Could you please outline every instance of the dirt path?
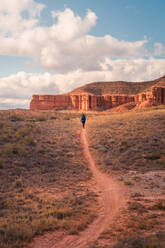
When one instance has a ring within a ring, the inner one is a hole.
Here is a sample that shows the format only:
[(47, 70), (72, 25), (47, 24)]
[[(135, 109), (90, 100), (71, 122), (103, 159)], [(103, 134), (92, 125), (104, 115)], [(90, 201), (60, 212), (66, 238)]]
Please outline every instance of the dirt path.
[(81, 140), (83, 147), (84, 155), (87, 161), (92, 172), (94, 178), (96, 182), (96, 187), (97, 193), (99, 197), (100, 210), (98, 218), (91, 224), (90, 224), (86, 230), (82, 231), (79, 235), (75, 236), (67, 236), (63, 237), (61, 233), (58, 238), (54, 233), (47, 234), (41, 237), (35, 239), (33, 246), (33, 248), (88, 248), (95, 241), (96, 241), (99, 236), (109, 225), (117, 214), (119, 210), (124, 204), (125, 200), (124, 193), (124, 188), (119, 183), (115, 181), (110, 177), (103, 173), (99, 171), (95, 164), (94, 160), (90, 153), (86, 136), (86, 131), (84, 128), (81, 133)]

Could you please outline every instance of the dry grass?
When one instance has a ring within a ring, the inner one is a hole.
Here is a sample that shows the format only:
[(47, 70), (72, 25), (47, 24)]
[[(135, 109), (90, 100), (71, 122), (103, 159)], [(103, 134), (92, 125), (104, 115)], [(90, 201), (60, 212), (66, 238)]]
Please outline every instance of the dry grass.
[(80, 142), (80, 131), (79, 114), (60, 113), (55, 111), (37, 113), (28, 111), (2, 111), (0, 114), (0, 209), (0, 248), (26, 247), (35, 235), (39, 235), (46, 231), (57, 230), (62, 230), (69, 234), (76, 234), (88, 226), (96, 216), (96, 197), (94, 193), (87, 189), (91, 178), (91, 174), (83, 157)]
[[(110, 247), (109, 243), (116, 243), (115, 248), (122, 248), (165, 247), (165, 235), (164, 231), (165, 225), (165, 204), (164, 200), (165, 178), (165, 108), (152, 108), (144, 111), (135, 111), (113, 114), (98, 116), (93, 118), (88, 121), (88, 134), (91, 152), (96, 159), (99, 168), (103, 171), (112, 175), (127, 187), (129, 200), (127, 204), (127, 208), (123, 209), (120, 215), (109, 229), (102, 233), (95, 247)], [(160, 232), (161, 240), (158, 239)]]
[(107, 172), (112, 170), (116, 170), (120, 169), (120, 171), (126, 172), (130, 170), (143, 171), (144, 172), (156, 170), (164, 169), (163, 163), (165, 154), (165, 140), (164, 136), (165, 128), (165, 110), (149, 110), (151, 111), (137, 112), (130, 112), (119, 114), (114, 114), (102, 116), (101, 118), (97, 117), (91, 119), (88, 123), (88, 134), (90, 138), (90, 142), (93, 152), (97, 158), (98, 164), (103, 170)]
[(136, 236), (126, 239), (122, 239), (118, 241), (118, 243), (112, 248), (164, 248), (165, 242), (165, 240), (164, 233), (160, 232), (154, 235), (150, 235), (150, 236), (146, 238), (146, 237), (141, 238), (143, 237)]
[[(91, 174), (87, 167), (83, 157), (80, 145), (80, 114), (72, 112), (38, 111), (1, 111), (0, 116), (0, 241), (0, 247), (4, 248), (15, 247), (26, 247), (34, 236), (50, 230), (61, 230), (69, 234), (76, 234), (86, 228), (88, 224), (92, 222), (96, 215), (96, 195), (88, 189), (90, 182)], [(108, 248), (113, 246), (109, 244), (116, 243), (114, 248), (161, 248), (165, 247), (164, 233), (165, 213), (164, 191), (165, 187), (165, 109), (153, 108), (149, 110), (116, 114), (87, 114), (87, 129), (91, 151), (96, 159), (99, 169), (113, 176), (127, 187), (129, 199), (126, 209), (121, 209), (120, 214), (112, 225), (100, 235), (100, 239), (91, 247)]]

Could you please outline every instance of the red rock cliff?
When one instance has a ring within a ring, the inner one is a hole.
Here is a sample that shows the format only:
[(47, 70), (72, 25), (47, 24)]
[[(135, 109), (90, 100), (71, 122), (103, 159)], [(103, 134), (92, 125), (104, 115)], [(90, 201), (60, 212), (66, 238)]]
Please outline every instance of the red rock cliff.
[[(33, 95), (30, 104), (30, 110), (41, 110), (64, 109), (69, 109), (86, 111), (93, 110), (102, 110), (107, 109), (131, 102), (133, 102), (138, 105), (145, 103), (150, 103), (150, 105), (156, 105), (165, 104), (165, 78), (163, 78), (163, 81), (156, 81), (148, 82), (151, 84), (140, 85), (140, 83), (131, 83), (134, 88), (137, 84), (139, 89), (144, 89), (145, 91), (140, 93), (134, 94), (130, 94), (133, 90), (127, 87), (130, 85), (126, 85), (128, 94), (121, 94), (117, 93), (119, 92), (125, 93), (125, 87), (122, 85), (126, 82), (120, 82), (120, 86), (117, 90), (113, 85), (107, 94), (105, 94), (106, 91), (103, 84), (101, 85), (99, 91), (97, 88), (97, 83), (95, 83), (95, 87), (94, 92), (86, 86), (85, 91), (83, 87), (70, 93), (61, 95)], [(151, 86), (146, 90), (148, 85)], [(106, 88), (106, 83), (104, 83)], [(152, 82), (156, 82), (155, 84)], [(116, 85), (117, 88), (117, 82)]]

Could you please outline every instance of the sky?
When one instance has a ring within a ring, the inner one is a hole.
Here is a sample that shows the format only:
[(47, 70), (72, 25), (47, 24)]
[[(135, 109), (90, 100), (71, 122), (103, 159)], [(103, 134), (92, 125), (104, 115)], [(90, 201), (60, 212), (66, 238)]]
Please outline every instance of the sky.
[(89, 82), (108, 81), (143, 81), (152, 80), (165, 75), (165, 39), (164, 30), (165, 18), (164, 14), (165, 10), (165, 0), (6, 0), (0, 2), (0, 109), (21, 108), (29, 108), (30, 99), (33, 94), (53, 94), (66, 93)]

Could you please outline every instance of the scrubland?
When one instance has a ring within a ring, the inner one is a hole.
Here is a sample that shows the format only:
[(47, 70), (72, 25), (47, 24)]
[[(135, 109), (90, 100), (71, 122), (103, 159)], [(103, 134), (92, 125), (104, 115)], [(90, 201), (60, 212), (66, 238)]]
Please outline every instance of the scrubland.
[[(66, 235), (76, 235), (88, 226), (99, 214), (99, 207), (97, 203), (97, 195), (93, 189), (92, 175), (84, 158), (80, 141), (81, 126), (80, 121), (80, 113), (52, 111), (29, 111), (19, 110), (17, 111), (0, 111), (0, 248), (18, 248), (29, 247), (33, 238), (46, 232), (51, 231), (62, 232)], [(165, 248), (165, 242), (165, 115), (165, 108), (158, 107), (145, 110), (120, 113), (114, 113), (108, 112), (87, 114), (87, 131), (90, 150), (100, 170), (110, 175), (125, 186), (127, 203), (125, 207), (121, 209), (120, 213), (90, 248)]]
[(106, 248), (111, 247), (110, 244), (114, 244), (113, 248), (156, 248), (165, 247), (165, 159), (165, 108), (160, 107), (143, 110), (112, 114), (99, 117), (97, 116), (88, 120), (88, 137), (90, 145), (90, 149), (97, 162), (99, 168), (124, 184), (127, 189), (127, 193), (126, 197), (128, 200), (125, 209), (122, 209), (122, 213), (116, 219), (112, 225), (100, 235), (99, 239), (93, 247), (102, 247)]
[(88, 189), (91, 178), (91, 174), (82, 155), (82, 150), (80, 144), (80, 133), (79, 114), (72, 114), (53, 112), (35, 112), (23, 111), (1, 111), (0, 114), (0, 247), (3, 248), (15, 247), (20, 248), (28, 246), (34, 236), (38, 235), (50, 230), (62, 231), (68, 234), (75, 234), (87, 227), (88, 224), (92, 222), (96, 215), (97, 202), (95, 194)]

